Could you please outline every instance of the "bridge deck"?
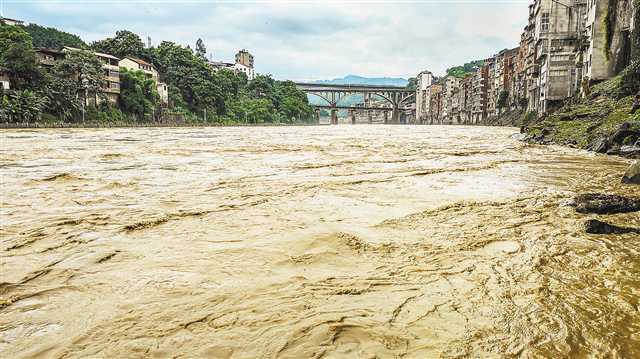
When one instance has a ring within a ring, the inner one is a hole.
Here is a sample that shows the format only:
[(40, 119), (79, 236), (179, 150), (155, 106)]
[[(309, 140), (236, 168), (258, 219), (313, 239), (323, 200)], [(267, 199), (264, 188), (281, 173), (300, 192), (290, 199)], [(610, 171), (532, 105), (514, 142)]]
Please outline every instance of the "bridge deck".
[(345, 85), (330, 84), (302, 83), (295, 83), (297, 87), (303, 90), (312, 91), (376, 91), (399, 92), (413, 92), (404, 87), (394, 86), (361, 85), (343, 84)]

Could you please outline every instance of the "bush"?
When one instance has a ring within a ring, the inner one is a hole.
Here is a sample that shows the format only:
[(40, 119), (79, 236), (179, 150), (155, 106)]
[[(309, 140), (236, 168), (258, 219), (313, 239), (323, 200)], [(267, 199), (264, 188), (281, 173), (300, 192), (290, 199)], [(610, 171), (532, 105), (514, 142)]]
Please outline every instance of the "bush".
[(32, 91), (26, 90), (21, 91), (15, 91), (7, 95), (3, 96), (2, 103), (2, 112), (0, 112), (0, 120), (4, 122), (36, 122), (40, 117), (46, 103), (46, 99)]

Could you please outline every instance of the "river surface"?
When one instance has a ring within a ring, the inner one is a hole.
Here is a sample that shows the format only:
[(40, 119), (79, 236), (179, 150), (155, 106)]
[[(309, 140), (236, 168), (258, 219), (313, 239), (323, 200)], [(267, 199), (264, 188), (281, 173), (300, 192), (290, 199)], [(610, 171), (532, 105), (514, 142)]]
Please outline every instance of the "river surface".
[(640, 358), (640, 238), (636, 235), (587, 235), (582, 227), (585, 219), (598, 218), (619, 225), (640, 226), (639, 213), (602, 216), (578, 214), (567, 203), (576, 193), (599, 192), (639, 196), (640, 188), (619, 183), (629, 161), (560, 147), (528, 145), (511, 138), (516, 128), (357, 125), (311, 127), (48, 130), (7, 130), (1, 131), (0, 358), (128, 357), (291, 358), (579, 357)]

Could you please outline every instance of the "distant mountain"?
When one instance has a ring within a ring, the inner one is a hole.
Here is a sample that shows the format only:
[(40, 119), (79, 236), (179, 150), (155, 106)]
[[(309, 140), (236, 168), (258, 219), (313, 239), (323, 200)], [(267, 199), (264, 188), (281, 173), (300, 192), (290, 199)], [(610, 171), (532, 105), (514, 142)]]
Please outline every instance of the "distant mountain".
[(345, 84), (360, 85), (368, 85), (391, 86), (396, 86), (403, 87), (407, 85), (408, 81), (407, 79), (401, 78), (382, 77), (380, 78), (370, 78), (354, 75), (347, 75), (346, 77), (329, 80), (318, 80), (313, 82), (320, 84), (328, 84), (341, 85)]

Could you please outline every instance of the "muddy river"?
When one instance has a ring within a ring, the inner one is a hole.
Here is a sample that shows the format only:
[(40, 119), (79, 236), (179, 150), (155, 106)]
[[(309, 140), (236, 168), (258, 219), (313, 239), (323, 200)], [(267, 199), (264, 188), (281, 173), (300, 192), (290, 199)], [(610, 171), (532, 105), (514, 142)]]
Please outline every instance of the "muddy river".
[(579, 215), (567, 203), (576, 193), (599, 192), (639, 196), (640, 189), (619, 182), (630, 161), (561, 147), (527, 145), (511, 138), (513, 128), (359, 125), (311, 127), (57, 130), (3, 130), (0, 134), (2, 193), (0, 215), (0, 358), (128, 357), (291, 358), (577, 357), (640, 358), (640, 238), (636, 235), (585, 235), (583, 221), (594, 217), (619, 225), (640, 227), (640, 214)]

